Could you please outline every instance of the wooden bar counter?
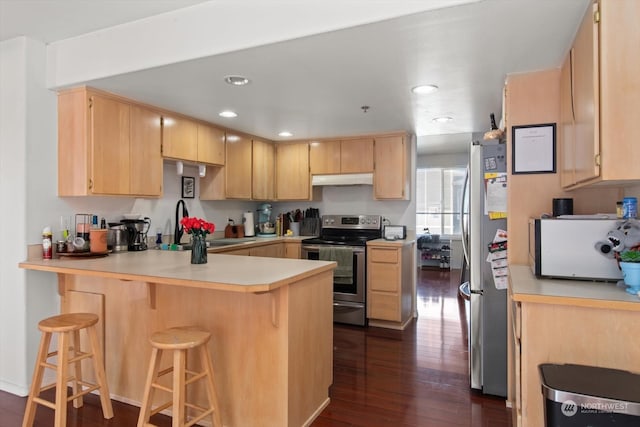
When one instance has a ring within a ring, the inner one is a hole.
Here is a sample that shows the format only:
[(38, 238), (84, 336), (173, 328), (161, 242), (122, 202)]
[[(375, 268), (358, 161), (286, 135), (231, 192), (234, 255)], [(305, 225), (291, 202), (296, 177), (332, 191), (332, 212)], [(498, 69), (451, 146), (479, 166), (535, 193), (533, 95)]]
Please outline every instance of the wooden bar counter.
[[(213, 333), (209, 348), (213, 360), (224, 426), (308, 426), (329, 402), (328, 389), (332, 382), (333, 313), (332, 304), (333, 262), (328, 262), (209, 254), (207, 265), (190, 265), (190, 252), (148, 251), (108, 255), (102, 258), (63, 258), (50, 260), (32, 259), (20, 264), (21, 268), (57, 273), (62, 312), (93, 312), (100, 315), (107, 375), (112, 398), (137, 405), (141, 403), (146, 372), (151, 350), (148, 338), (154, 331), (176, 326), (197, 325)], [(195, 386), (195, 400), (204, 403), (204, 390)], [(157, 403), (167, 397), (157, 392)]]

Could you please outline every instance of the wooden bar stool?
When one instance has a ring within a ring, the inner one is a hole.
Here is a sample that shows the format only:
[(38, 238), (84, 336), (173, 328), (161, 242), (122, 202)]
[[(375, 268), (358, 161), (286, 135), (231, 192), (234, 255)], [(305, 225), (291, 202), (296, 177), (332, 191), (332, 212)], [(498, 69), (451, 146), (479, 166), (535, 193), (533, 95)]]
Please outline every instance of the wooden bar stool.
[[(113, 412), (104, 368), (102, 355), (95, 326), (100, 318), (96, 315), (91, 313), (70, 313), (47, 318), (39, 322), (38, 327), (42, 334), (32, 382), (26, 406), (22, 427), (29, 427), (33, 425), (37, 403), (55, 410), (55, 427), (66, 427), (67, 405), (68, 401), (73, 400), (75, 409), (83, 406), (82, 396), (95, 390), (100, 390), (100, 398), (104, 418), (109, 419), (113, 417)], [(81, 360), (92, 357), (97, 384), (88, 383), (82, 379)], [(56, 382), (43, 387), (42, 383), (45, 367), (56, 371)], [(90, 342), (90, 352), (81, 352), (80, 343), (80, 333), (81, 329), (86, 329)], [(55, 402), (48, 401), (40, 397), (40, 393), (51, 388), (56, 388)], [(58, 351), (49, 352), (49, 348), (53, 333), (58, 333)], [(72, 395), (68, 397), (67, 388), (70, 381), (72, 385)], [(57, 364), (47, 362), (50, 357), (57, 356)], [(69, 377), (69, 370), (68, 365), (72, 365), (73, 376)]]
[[(217, 395), (214, 384), (214, 374), (212, 362), (206, 345), (211, 337), (211, 333), (192, 327), (181, 327), (168, 329), (154, 333), (150, 339), (152, 351), (144, 395), (137, 426), (144, 427), (148, 426), (150, 417), (172, 406), (172, 427), (190, 427), (211, 414), (213, 426), (222, 427)], [(186, 386), (201, 379), (206, 379), (206, 385), (209, 407), (205, 408), (186, 402)], [(190, 371), (186, 367), (186, 350), (199, 348), (200, 361), (202, 368), (201, 372)], [(172, 400), (159, 405), (156, 409), (151, 409), (155, 389), (163, 390), (172, 394)], [(173, 350), (173, 365), (166, 369), (159, 371), (162, 354), (163, 350)], [(162, 376), (172, 372), (172, 388), (161, 385), (157, 380)], [(188, 422), (186, 408), (190, 408), (201, 412), (200, 414)]]

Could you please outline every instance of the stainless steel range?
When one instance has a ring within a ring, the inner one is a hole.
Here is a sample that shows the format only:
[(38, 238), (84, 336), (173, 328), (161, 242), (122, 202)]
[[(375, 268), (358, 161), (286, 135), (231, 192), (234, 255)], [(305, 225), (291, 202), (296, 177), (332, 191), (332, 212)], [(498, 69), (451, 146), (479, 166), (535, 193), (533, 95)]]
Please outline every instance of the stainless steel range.
[(364, 326), (367, 322), (366, 311), (366, 241), (381, 238), (382, 234), (381, 221), (381, 215), (323, 215), (321, 221), (321, 232), (318, 238), (306, 239), (302, 241), (302, 258), (307, 259), (336, 261), (338, 265), (334, 273), (334, 322), (344, 323)]

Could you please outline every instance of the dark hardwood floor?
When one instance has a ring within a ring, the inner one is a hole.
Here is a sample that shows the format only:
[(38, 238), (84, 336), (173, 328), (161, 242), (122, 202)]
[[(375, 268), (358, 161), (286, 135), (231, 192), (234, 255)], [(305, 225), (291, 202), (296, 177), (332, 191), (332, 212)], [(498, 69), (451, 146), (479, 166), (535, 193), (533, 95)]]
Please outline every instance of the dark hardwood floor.
[[(312, 427), (377, 427), (481, 427), (511, 427), (511, 415), (502, 398), (489, 397), (470, 390), (468, 384), (467, 326), (465, 305), (457, 296), (457, 274), (436, 270), (421, 270), (418, 276), (418, 304), (419, 318), (401, 332), (379, 328), (364, 328), (336, 325), (334, 329), (334, 381), (330, 391), (331, 403), (313, 423)], [(69, 407), (67, 426), (84, 427), (112, 426), (125, 427), (136, 425), (139, 408), (113, 401), (115, 417), (110, 420), (103, 420), (98, 397), (92, 395), (85, 398), (85, 406), (78, 410)], [(21, 425), (26, 399), (0, 391), (0, 427), (16, 427)], [(53, 411), (39, 406), (34, 427), (53, 426)], [(171, 418), (160, 415), (151, 419), (158, 427), (171, 426)]]

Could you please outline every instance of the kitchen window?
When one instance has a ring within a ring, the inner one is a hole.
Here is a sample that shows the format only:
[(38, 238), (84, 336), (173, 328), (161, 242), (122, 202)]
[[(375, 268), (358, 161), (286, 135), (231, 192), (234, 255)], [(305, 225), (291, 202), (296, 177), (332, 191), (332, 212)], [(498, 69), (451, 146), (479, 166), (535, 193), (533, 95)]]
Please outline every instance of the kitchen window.
[(452, 236), (461, 235), (461, 205), (465, 175), (465, 168), (418, 168), (416, 178), (416, 230), (419, 235), (428, 229), (431, 234), (435, 234)]

